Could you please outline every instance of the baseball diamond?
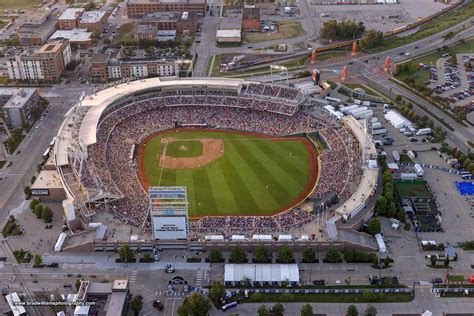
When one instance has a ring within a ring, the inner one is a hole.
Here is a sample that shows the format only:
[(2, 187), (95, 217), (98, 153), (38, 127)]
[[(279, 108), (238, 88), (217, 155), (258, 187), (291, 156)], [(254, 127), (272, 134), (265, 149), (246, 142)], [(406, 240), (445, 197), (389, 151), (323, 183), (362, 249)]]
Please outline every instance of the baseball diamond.
[(145, 191), (150, 186), (186, 186), (190, 203), (189, 216), (195, 219), (205, 216), (254, 215), (272, 215), (290, 208), (304, 200), (314, 188), (317, 178), (318, 166), (317, 151), (309, 140), (304, 137), (274, 137), (252, 133), (221, 130), (191, 129), (181, 129), (160, 132), (147, 137), (141, 145), (138, 156), (139, 163), (138, 174)]

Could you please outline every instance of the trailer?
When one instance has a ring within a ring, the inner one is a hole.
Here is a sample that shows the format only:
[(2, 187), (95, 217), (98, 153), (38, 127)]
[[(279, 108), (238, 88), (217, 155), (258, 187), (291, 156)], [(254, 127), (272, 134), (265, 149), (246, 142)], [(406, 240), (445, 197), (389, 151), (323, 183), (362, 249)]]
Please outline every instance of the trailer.
[(374, 122), (376, 123), (372, 123), (372, 129), (377, 129), (382, 128), (382, 126), (380, 122)]
[(399, 155), (398, 150), (397, 152), (396, 150), (392, 152), (392, 155), (394, 159), (394, 161), (399, 162), (400, 160), (400, 153)]
[(59, 236), (57, 241), (54, 247), (54, 251), (57, 252), (61, 251), (62, 248), (66, 239), (67, 235), (66, 233), (61, 233)]
[(414, 167), (416, 173), (418, 177), (423, 177), (424, 175), (424, 171), (420, 164), (415, 164)]
[(354, 113), (360, 112), (368, 110), (368, 107), (364, 106), (363, 107), (359, 107), (354, 109), (352, 109), (348, 111), (347, 110), (348, 114), (353, 115), (354, 115)]
[(432, 134), (432, 132), (431, 128), (421, 128), (423, 129), (419, 129), (416, 133), (417, 136), (426, 135)]
[(293, 240), (292, 235), (279, 235), (278, 237), (278, 241), (291, 241)]
[(357, 109), (358, 107), (358, 105), (351, 105), (343, 107), (342, 107), (338, 110), (341, 112), (345, 114), (347, 114), (349, 110)]
[(401, 173), (400, 178), (403, 181), (409, 181), (416, 180), (417, 178), (417, 174), (415, 173)]
[(416, 156), (413, 151), (409, 150), (408, 152), (407, 150), (407, 156), (413, 160), (413, 158), (414, 160)]
[(209, 236), (205, 236), (205, 241), (222, 241), (224, 240), (224, 236), (222, 235), (207, 235)]
[(355, 113), (352, 115), (357, 119), (366, 119), (372, 117), (373, 113), (373, 111), (371, 110), (365, 110), (367, 111), (363, 111)]
[(382, 128), (378, 129), (373, 129), (372, 131), (372, 135), (379, 135), (386, 134), (387, 132), (386, 128)]

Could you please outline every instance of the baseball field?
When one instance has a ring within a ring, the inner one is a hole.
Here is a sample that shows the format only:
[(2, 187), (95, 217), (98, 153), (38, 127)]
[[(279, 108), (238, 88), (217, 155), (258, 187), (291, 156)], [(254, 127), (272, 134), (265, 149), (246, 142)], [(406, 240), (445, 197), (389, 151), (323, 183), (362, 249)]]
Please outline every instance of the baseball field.
[(317, 152), (312, 143), (303, 137), (274, 138), (256, 134), (227, 131), (187, 129), (161, 132), (148, 137), (140, 147), (138, 155), (138, 176), (146, 191), (149, 186), (187, 186), (190, 217), (197, 218), (207, 215), (212, 216), (235, 215), (269, 215), (278, 213), (302, 201), (313, 189), (318, 176), (318, 167)]

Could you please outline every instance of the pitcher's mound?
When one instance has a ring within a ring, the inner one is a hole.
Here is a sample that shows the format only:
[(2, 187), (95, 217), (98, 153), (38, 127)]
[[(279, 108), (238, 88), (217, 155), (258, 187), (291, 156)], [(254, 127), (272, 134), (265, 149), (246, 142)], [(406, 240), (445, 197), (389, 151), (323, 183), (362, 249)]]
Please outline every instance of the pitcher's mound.
[[(194, 141), (198, 141), (202, 143), (203, 147), (202, 151), (202, 155), (195, 157), (172, 157), (166, 155), (166, 145), (177, 140), (172, 138), (163, 138), (162, 141), (165, 145), (163, 155), (161, 155), (159, 163), (160, 167), (171, 169), (189, 169), (198, 168), (206, 165), (220, 158), (224, 153), (224, 142), (220, 139), (211, 138), (191, 139)], [(182, 151), (186, 151), (189, 149), (183, 145), (178, 148)], [(181, 141), (184, 139), (178, 139)]]

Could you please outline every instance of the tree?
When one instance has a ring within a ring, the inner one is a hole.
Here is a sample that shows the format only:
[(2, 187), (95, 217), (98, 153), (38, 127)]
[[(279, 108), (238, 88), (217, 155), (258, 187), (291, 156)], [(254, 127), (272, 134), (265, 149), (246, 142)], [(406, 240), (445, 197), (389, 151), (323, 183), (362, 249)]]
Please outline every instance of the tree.
[(355, 305), (351, 304), (352, 305), (349, 305), (347, 310), (346, 312), (346, 316), (358, 316), (358, 311)]
[(336, 248), (332, 247), (327, 250), (325, 257), (325, 261), (329, 263), (338, 263), (341, 259), (341, 255), (337, 250)]
[(283, 316), (285, 311), (284, 306), (280, 303), (276, 303), (273, 307), (271, 311), (273, 316)]
[(202, 295), (194, 291), (193, 294), (185, 299), (182, 304), (178, 309), (178, 316), (204, 316), (208, 315), (211, 305), (208, 299)]
[(131, 302), (131, 309), (134, 313), (135, 316), (138, 316), (143, 306), (143, 297), (140, 295), (136, 295)]
[(256, 292), (251, 295), (251, 300), (254, 302), (258, 302), (262, 300), (263, 298), (263, 297), (262, 293)]
[(223, 298), (225, 290), (224, 286), (220, 283), (219, 282), (215, 282), (211, 287), (209, 291), (209, 295), (208, 296), (209, 298), (216, 306), (220, 304), (221, 297), (222, 298)]
[(383, 32), (374, 30), (372, 29), (367, 32), (365, 37), (361, 40), (361, 47), (364, 49), (369, 49), (377, 47), (383, 45)]
[(44, 206), (41, 214), (41, 218), (47, 223), (51, 223), (52, 221), (53, 216), (53, 212), (51, 210), (48, 206)]
[(143, 257), (143, 261), (146, 262), (153, 262), (153, 261), (152, 257), (150, 253), (145, 253)]
[(26, 199), (28, 199), (31, 197), (32, 191), (31, 193), (31, 188), (29, 186), (25, 186), (24, 188), (24, 192)]
[(450, 260), (448, 256), (447, 255), (444, 261), (444, 264), (446, 267), (450, 265), (449, 264)]
[(223, 257), (221, 251), (217, 248), (212, 248), (209, 253), (209, 258), (210, 262), (221, 262)]
[(335, 20), (330, 20), (324, 22), (322, 27), (320, 33), (321, 38), (328, 40), (338, 40), (355, 39), (361, 37), (365, 31), (365, 27), (362, 21), (358, 23), (351, 21), (345, 20), (338, 22)]
[(387, 256), (384, 260), (384, 267), (388, 267), (390, 264), (390, 257)]
[(387, 199), (383, 196), (379, 196), (376, 201), (375, 208), (375, 212), (379, 215), (383, 215), (386, 213), (388, 205), (388, 203)]
[(243, 263), (247, 261), (247, 256), (244, 250), (238, 245), (232, 248), (229, 259), (230, 264), (231, 263)]
[(79, 279), (77, 279), (75, 283), (76, 292), (77, 291), (78, 291), (81, 285), (81, 280)]
[(250, 278), (246, 277), (245, 277), (241, 280), (241, 284), (242, 286), (247, 288), (251, 286), (251, 282)]
[(314, 249), (310, 247), (306, 247), (308, 248), (305, 248), (302, 254), (304, 262), (311, 263), (316, 261), (316, 253)]
[(431, 263), (432, 266), (436, 266), (437, 264), (437, 259), (435, 255), (431, 255), (430, 259)]
[(376, 218), (373, 218), (369, 220), (367, 230), (369, 234), (373, 235), (377, 234), (381, 232), (381, 225), (380, 221)]
[(40, 204), (39, 200), (35, 199), (34, 199), (30, 202), (29, 206), (30, 208), (33, 212), (35, 211), (35, 207), (39, 204)]
[(258, 315), (259, 316), (268, 316), (269, 314), (268, 307), (267, 309), (266, 305), (261, 305), (258, 309), (257, 311)]
[(293, 263), (294, 261), (294, 256), (293, 251), (290, 247), (286, 246), (284, 246), (280, 248), (278, 252), (278, 261), (282, 263)]
[(268, 248), (263, 245), (260, 245), (256, 248), (255, 253), (254, 261), (260, 263), (266, 263), (270, 262), (270, 254), (268, 250)]
[(133, 260), (133, 254), (128, 244), (123, 244), (119, 249), (119, 258), (121, 262), (125, 263), (132, 262)]
[(100, 31), (98, 30), (94, 30), (92, 33), (92, 37), (95, 39), (99, 39), (100, 37)]
[(91, 2), (90, 2), (85, 6), (85, 10), (88, 11), (95, 10), (97, 6), (96, 5), (92, 0)]
[(41, 218), (42, 216), (43, 209), (43, 205), (39, 204), (38, 203), (35, 207), (34, 214), (38, 217), (36, 218)]
[(311, 305), (307, 303), (304, 305), (303, 305), (300, 312), (301, 312), (301, 316), (313, 316), (313, 309)]
[(40, 255), (36, 254), (34, 258), (34, 264), (37, 265), (41, 265), (42, 263), (42, 259)]
[(396, 103), (401, 104), (403, 100), (403, 97), (400, 95), (396, 95), (395, 100)]
[(364, 316), (375, 316), (377, 315), (377, 311), (375, 307), (375, 306), (371, 305), (373, 304), (368, 304), (368, 305), (364, 313)]

